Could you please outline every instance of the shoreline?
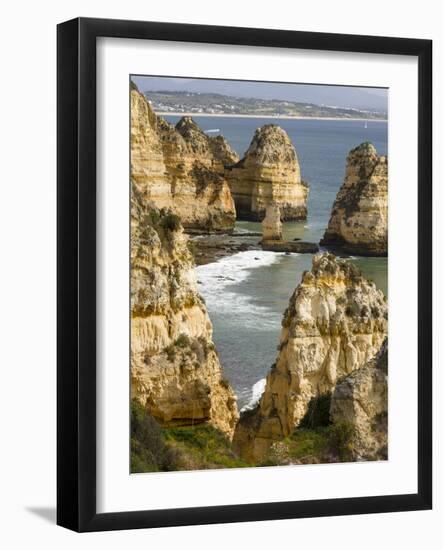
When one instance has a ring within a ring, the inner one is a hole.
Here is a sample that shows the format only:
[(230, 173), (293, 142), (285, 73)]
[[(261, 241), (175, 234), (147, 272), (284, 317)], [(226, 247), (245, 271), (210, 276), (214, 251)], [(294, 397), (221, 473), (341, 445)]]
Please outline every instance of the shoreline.
[(233, 255), (239, 252), (254, 250), (258, 251), (262, 250), (259, 244), (260, 237), (255, 235), (244, 235), (216, 234), (208, 234), (192, 235), (188, 234), (193, 247), (193, 254), (195, 263), (195, 267), (215, 263), (222, 258)]
[(161, 116), (177, 116), (184, 117), (182, 116), (200, 117), (223, 118), (248, 118), (259, 119), (263, 118), (265, 119), (298, 120), (317, 120), (340, 121), (352, 121), (375, 122), (383, 122), (387, 123), (388, 119), (368, 118), (363, 118), (327, 117), (291, 116), (293, 115), (263, 115), (241, 114), (236, 114), (222, 113), (218, 114), (208, 113), (182, 112), (171, 112), (155, 111), (155, 114)]

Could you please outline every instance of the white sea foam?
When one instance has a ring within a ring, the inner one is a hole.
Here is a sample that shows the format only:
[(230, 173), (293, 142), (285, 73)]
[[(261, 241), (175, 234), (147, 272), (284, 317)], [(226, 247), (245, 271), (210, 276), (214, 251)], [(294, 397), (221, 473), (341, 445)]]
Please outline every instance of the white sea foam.
[(252, 394), (247, 404), (242, 408), (240, 412), (245, 412), (243, 411), (252, 410), (256, 406), (265, 390), (266, 384), (266, 378), (262, 378), (255, 383), (252, 387)]
[[(199, 291), (205, 299), (208, 309), (221, 313), (228, 312), (232, 314), (236, 312), (243, 317), (245, 324), (252, 322), (257, 313), (272, 315), (274, 318), (276, 314), (267, 308), (252, 303), (252, 297), (235, 291), (232, 287), (247, 280), (253, 269), (269, 266), (280, 259), (283, 253), (253, 250), (240, 252), (223, 258), (215, 262), (197, 267), (196, 272), (198, 287)], [(275, 319), (280, 322), (278, 315)]]
[(196, 270), (202, 291), (206, 290), (211, 291), (243, 281), (247, 278), (250, 270), (269, 265), (277, 261), (283, 254), (274, 252), (257, 250), (248, 250), (224, 257), (215, 262), (204, 265), (197, 266)]

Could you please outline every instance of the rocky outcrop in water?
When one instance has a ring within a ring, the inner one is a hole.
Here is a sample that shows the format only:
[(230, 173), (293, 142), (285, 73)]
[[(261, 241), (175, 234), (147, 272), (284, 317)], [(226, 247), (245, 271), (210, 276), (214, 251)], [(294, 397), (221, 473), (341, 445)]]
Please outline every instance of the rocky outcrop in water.
[(203, 231), (232, 231), (236, 218), (234, 202), (227, 182), (224, 176), (224, 163), (234, 163), (238, 158), (224, 138), (207, 136), (189, 117), (184, 117), (175, 127), (154, 113), (147, 99), (136, 90), (131, 89), (131, 178), (137, 185), (144, 201), (152, 202), (160, 208), (169, 208), (180, 217), (185, 228)]
[(262, 243), (269, 241), (282, 241), (282, 226), (280, 214), (280, 209), (278, 205), (274, 203), (267, 205), (265, 217), (262, 222)]
[(306, 219), (307, 213), (306, 203), (308, 192), (307, 184), (301, 180), (300, 167), (295, 149), (287, 133), (277, 125), (269, 124), (256, 130), (251, 143), (243, 158), (235, 165), (227, 169), (226, 173), (237, 210), (237, 217), (241, 219), (261, 221), (265, 216), (267, 205), (274, 203), (279, 206), (282, 220), (293, 220)]
[(386, 156), (379, 156), (371, 143), (367, 142), (350, 151), (348, 156), (345, 179), (336, 197), (327, 229), (320, 244), (340, 249), (346, 252), (362, 255), (386, 256), (388, 244), (388, 161)]
[(212, 339), (212, 326), (203, 301), (197, 291), (193, 258), (188, 248), (188, 238), (184, 233), (178, 217), (169, 210), (159, 210), (152, 205), (148, 205), (137, 185), (133, 183), (132, 192), (131, 235), (131, 397), (139, 400), (162, 426), (191, 425), (209, 423), (231, 438), (238, 416), (236, 398), (230, 385), (222, 376), (221, 366)]
[(316, 253), (320, 250), (317, 244), (298, 240), (289, 241), (283, 240), (282, 225), (280, 215), (280, 210), (279, 206), (272, 202), (266, 207), (266, 215), (262, 222), (262, 239), (260, 243), (263, 250), (268, 251), (291, 253)]
[(312, 270), (304, 273), (301, 282), (292, 296), (283, 317), (278, 356), (267, 377), (265, 390), (256, 409), (242, 416), (236, 430), (234, 441), (238, 450), (247, 460), (261, 460), (273, 442), (292, 433), (304, 416), (312, 399), (331, 392), (339, 380), (365, 365), (379, 350), (387, 334), (387, 303), (383, 293), (361, 275), (360, 271), (352, 264), (327, 253), (314, 256)]
[(352, 434), (350, 447), (354, 460), (386, 460), (388, 452), (388, 428), (387, 424), (388, 412), (388, 385), (387, 381), (388, 363), (388, 345), (386, 340), (377, 355), (369, 362), (361, 368), (355, 371), (342, 380), (336, 387), (332, 396), (330, 414), (332, 422), (336, 424), (344, 424), (352, 427)]

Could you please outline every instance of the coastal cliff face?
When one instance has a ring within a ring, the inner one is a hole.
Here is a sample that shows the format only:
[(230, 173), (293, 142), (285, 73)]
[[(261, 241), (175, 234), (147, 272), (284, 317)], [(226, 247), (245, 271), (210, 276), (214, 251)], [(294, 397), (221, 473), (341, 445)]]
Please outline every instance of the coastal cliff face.
[(189, 117), (184, 117), (175, 127), (154, 113), (146, 98), (136, 90), (131, 89), (131, 178), (137, 185), (145, 201), (150, 201), (160, 208), (169, 208), (180, 217), (185, 228), (206, 231), (229, 231), (233, 229), (236, 216), (234, 202), (227, 182), (224, 176), (224, 162), (228, 163), (235, 162), (238, 158), (224, 138), (207, 136)]
[(303, 274), (302, 280), (292, 296), (283, 317), (278, 357), (267, 377), (265, 390), (256, 409), (242, 415), (236, 430), (234, 442), (241, 455), (250, 461), (261, 460), (273, 442), (292, 433), (304, 417), (313, 398), (330, 393), (338, 381), (367, 363), (379, 350), (387, 334), (387, 304), (383, 293), (372, 283), (362, 277), (360, 272), (353, 264), (336, 258), (330, 254), (319, 254), (314, 256), (312, 270)]
[(387, 256), (388, 242), (388, 161), (386, 156), (379, 156), (371, 143), (367, 142), (350, 151), (348, 156), (345, 179), (336, 197), (327, 229), (320, 244), (335, 247), (347, 252), (362, 255)]
[(131, 397), (138, 399), (160, 425), (166, 427), (209, 423), (224, 433), (227, 437), (231, 437), (238, 418), (236, 399), (231, 386), (222, 376), (221, 366), (212, 339), (212, 326), (203, 301), (196, 289), (193, 257), (188, 248), (188, 241), (178, 217), (169, 210), (160, 210), (147, 203), (137, 185), (133, 182), (131, 220)]
[(388, 433), (387, 429), (388, 401), (388, 386), (387, 382), (388, 362), (388, 344), (386, 340), (375, 357), (368, 363), (342, 380), (336, 387), (332, 396), (330, 414), (332, 422), (336, 424), (346, 424), (352, 428), (352, 432), (350, 449), (355, 460), (386, 460), (388, 456)]
[(265, 216), (266, 208), (271, 202), (279, 206), (282, 220), (291, 220), (306, 219), (307, 213), (306, 205), (308, 193), (307, 184), (301, 180), (300, 167), (295, 149), (287, 133), (277, 125), (269, 124), (257, 129), (250, 145), (243, 158), (236, 165), (227, 168), (226, 173), (237, 210), (237, 216), (241, 219), (256, 220), (261, 221)]

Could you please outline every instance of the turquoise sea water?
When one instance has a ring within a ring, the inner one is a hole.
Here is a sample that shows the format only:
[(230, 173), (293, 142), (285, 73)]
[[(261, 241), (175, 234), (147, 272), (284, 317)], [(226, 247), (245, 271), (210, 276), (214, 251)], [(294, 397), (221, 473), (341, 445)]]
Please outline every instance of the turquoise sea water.
[[(289, 255), (258, 251), (246, 251), (205, 266), (198, 266), (197, 271), (200, 291), (205, 298), (214, 329), (214, 340), (219, 352), (225, 375), (233, 385), (238, 395), (240, 408), (258, 396), (263, 385), (262, 380), (276, 358), (282, 315), (294, 290), (300, 281), (302, 272), (311, 266), (311, 255)], [(324, 232), (336, 194), (343, 180), (347, 152), (364, 141), (372, 141), (379, 154), (387, 154), (388, 127), (386, 122), (368, 121), (367, 126), (361, 121), (298, 120), (211, 117), (197, 116), (195, 120), (203, 130), (218, 129), (241, 156), (247, 148), (257, 127), (274, 122), (284, 128), (295, 145), (301, 167), (302, 177), (309, 183), (308, 218), (305, 222), (284, 223), (284, 235), (288, 240), (297, 237), (307, 241), (318, 242)], [(387, 294), (387, 258), (372, 258), (350, 257), (352, 261)], [(237, 227), (252, 230), (261, 230), (259, 223), (239, 221)], [(169, 122), (177, 123), (179, 117), (168, 117)]]

